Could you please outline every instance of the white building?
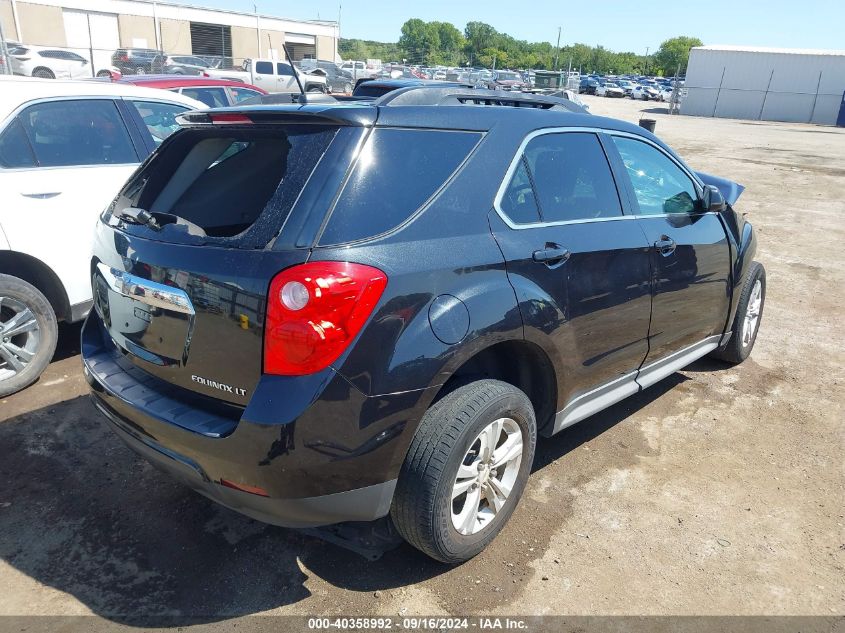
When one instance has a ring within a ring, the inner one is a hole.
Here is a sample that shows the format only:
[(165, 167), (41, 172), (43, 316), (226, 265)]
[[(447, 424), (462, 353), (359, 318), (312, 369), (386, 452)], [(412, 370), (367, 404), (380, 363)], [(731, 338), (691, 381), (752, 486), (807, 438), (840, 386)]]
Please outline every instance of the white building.
[(729, 46), (703, 46), (691, 48), (686, 78), (687, 95), (681, 105), (681, 113), (688, 115), (810, 123), (835, 125), (845, 91), (845, 50), (782, 49)]
[(316, 20), (304, 21), (261, 14), (195, 7), (167, 1), (149, 0), (0, 0), (0, 27), (5, 38), (27, 44), (68, 48), (78, 52), (86, 58), (93, 57), (96, 65), (106, 65), (112, 53), (119, 48), (147, 48), (161, 50), (169, 54), (213, 56), (227, 58), (236, 64), (247, 58), (263, 57), (284, 58), (282, 44), (287, 44), (294, 59), (311, 58), (337, 60), (338, 26), (336, 22)]

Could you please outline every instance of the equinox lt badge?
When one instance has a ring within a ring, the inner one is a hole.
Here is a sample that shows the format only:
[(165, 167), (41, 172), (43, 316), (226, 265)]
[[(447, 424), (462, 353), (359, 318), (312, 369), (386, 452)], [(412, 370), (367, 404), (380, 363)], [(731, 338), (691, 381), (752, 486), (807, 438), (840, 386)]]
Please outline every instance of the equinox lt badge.
[(191, 380), (200, 384), (233, 394), (239, 396), (245, 396), (247, 392), (246, 389), (231, 386), (227, 384), (215, 381), (195, 375), (191, 375)]

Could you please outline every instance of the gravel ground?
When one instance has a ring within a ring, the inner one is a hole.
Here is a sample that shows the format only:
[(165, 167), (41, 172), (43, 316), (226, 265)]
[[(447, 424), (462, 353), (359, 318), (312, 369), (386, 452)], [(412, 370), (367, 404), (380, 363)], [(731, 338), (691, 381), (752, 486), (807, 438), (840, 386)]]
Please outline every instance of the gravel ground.
[(593, 112), (636, 121), (642, 113), (657, 120), (657, 132), (698, 169), (732, 178), (748, 186), (738, 206), (755, 224), (769, 285), (763, 325), (752, 358), (737, 368), (703, 360), (641, 394), (540, 444), (534, 473), (520, 507), (500, 537), (479, 557), (454, 569), (434, 563), (406, 545), (373, 563), (309, 536), (245, 519), (179, 486), (132, 454), (103, 426), (87, 398), (78, 355), (78, 327), (63, 327), (56, 359), (37, 385), (0, 403), (0, 614), (95, 615), (109, 623), (130, 615), (202, 615), (222, 624), (251, 614), (523, 614), (782, 614), (835, 616), (845, 614), (845, 579), (843, 384), (845, 377), (844, 296), (845, 130), (804, 125), (671, 117), (658, 105), (587, 97)]

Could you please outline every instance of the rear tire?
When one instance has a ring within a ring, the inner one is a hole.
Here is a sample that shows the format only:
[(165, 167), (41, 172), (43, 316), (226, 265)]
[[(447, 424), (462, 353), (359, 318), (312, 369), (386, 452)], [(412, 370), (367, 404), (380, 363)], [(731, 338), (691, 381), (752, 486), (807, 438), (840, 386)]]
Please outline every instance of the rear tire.
[(434, 559), (446, 563), (461, 563), (480, 553), (499, 533), (513, 512), (523, 492), (531, 470), (537, 435), (535, 414), (529, 399), (520, 389), (501, 381), (485, 379), (462, 386), (435, 403), (425, 414), (412, 442), (399, 476), (391, 510), (392, 519), (402, 537), (412, 545)]
[(41, 375), (54, 355), (58, 337), (56, 316), (48, 300), (36, 287), (16, 277), (0, 274), (0, 397), (5, 397), (30, 385)]
[(55, 75), (50, 69), (42, 67), (35, 68), (32, 73), (32, 76), (38, 78), (55, 79)]
[(711, 353), (712, 357), (734, 364), (739, 364), (749, 357), (755, 344), (761, 321), (765, 302), (766, 284), (766, 276), (764, 267), (758, 262), (752, 262), (748, 271), (745, 283), (740, 296), (734, 321), (732, 325), (732, 335), (727, 344)]

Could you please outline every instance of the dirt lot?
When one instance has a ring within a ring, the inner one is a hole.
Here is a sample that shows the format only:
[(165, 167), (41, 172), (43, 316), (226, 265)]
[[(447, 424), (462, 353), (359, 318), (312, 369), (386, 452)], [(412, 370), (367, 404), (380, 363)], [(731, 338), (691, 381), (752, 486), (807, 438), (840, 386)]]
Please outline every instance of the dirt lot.
[(748, 186), (739, 206), (755, 225), (770, 284), (761, 332), (752, 359), (735, 368), (703, 360), (634, 398), (541, 444), (527, 493), (509, 526), (487, 551), (462, 567), (444, 568), (405, 545), (373, 563), (308, 536), (248, 520), (182, 488), (134, 456), (101, 423), (87, 399), (76, 343), (78, 328), (64, 327), (58, 357), (37, 385), (0, 403), (0, 614), (93, 614), (112, 621), (128, 614), (204, 615), (221, 622), (252, 614), (817, 614), (845, 614), (845, 449), (843, 422), (845, 271), (845, 130), (799, 125), (674, 117), (653, 112), (655, 105), (588, 97), (593, 112), (636, 121), (642, 109), (657, 120), (657, 132), (699, 169), (732, 178)]

